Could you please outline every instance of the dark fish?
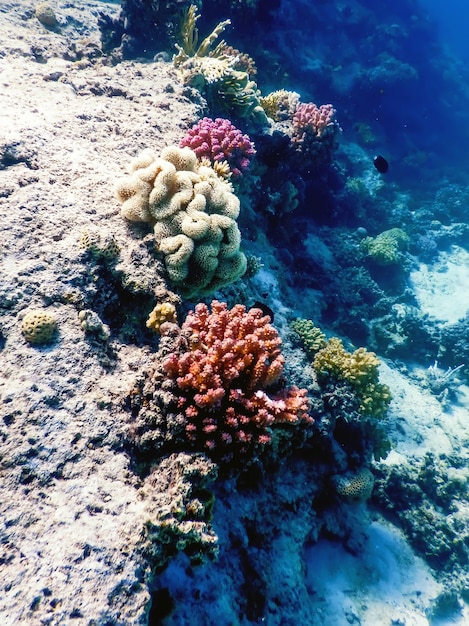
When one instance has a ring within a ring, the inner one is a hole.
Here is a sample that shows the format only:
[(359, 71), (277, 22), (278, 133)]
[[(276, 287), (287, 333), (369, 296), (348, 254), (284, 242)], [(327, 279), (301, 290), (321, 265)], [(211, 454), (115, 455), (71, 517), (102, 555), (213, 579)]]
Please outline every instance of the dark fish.
[(377, 155), (376, 157), (375, 155), (373, 162), (375, 167), (379, 173), (383, 174), (387, 172), (389, 168), (389, 164), (387, 160), (381, 155)]
[(270, 307), (263, 303), (258, 301), (256, 301), (251, 308), (255, 308), (260, 309), (263, 313), (265, 315), (269, 316), (272, 323), (274, 320), (274, 313)]

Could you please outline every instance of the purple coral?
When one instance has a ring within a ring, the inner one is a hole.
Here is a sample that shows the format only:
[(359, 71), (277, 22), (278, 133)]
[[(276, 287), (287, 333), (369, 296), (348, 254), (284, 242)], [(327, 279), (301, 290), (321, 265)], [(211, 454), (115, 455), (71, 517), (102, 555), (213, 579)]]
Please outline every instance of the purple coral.
[(250, 158), (254, 156), (256, 152), (254, 146), (249, 137), (238, 129), (227, 119), (219, 118), (213, 119), (205, 117), (190, 129), (180, 143), (180, 147), (189, 147), (195, 152), (199, 160), (205, 158), (212, 163), (226, 161), (232, 174), (237, 177), (241, 176), (243, 171), (247, 170), (250, 164)]

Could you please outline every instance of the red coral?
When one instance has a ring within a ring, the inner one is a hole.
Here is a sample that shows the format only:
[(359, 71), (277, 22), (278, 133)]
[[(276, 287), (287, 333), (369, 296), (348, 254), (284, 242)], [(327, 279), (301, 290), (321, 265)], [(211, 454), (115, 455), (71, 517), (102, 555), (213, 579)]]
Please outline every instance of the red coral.
[[(214, 300), (211, 313), (206, 304), (198, 304), (194, 312), (190, 312), (182, 326), (182, 332), (189, 340), (187, 350), (170, 354), (163, 363), (163, 367), (169, 377), (176, 382), (179, 407), (186, 417), (186, 434), (189, 440), (205, 448), (211, 455), (223, 459), (230, 459), (233, 455), (246, 453), (257, 444), (263, 445), (270, 441), (270, 427), (275, 424), (284, 423), (295, 424), (303, 420), (310, 424), (313, 420), (308, 414), (308, 402), (305, 390), (294, 387), (282, 390), (281, 379), (283, 372), (284, 359), (280, 352), (281, 340), (275, 328), (269, 323), (270, 318), (257, 309), (246, 310), (244, 306), (238, 304), (229, 311), (226, 304)], [(274, 385), (281, 389), (270, 395), (268, 389)]]
[(212, 164), (223, 161), (227, 162), (233, 175), (240, 176), (249, 167), (250, 159), (256, 152), (253, 144), (247, 135), (243, 135), (228, 119), (219, 118), (213, 119), (205, 117), (190, 129), (180, 143), (180, 147), (190, 147), (196, 154), (199, 160), (206, 157)]
[(292, 123), (293, 134), (292, 135), (292, 142), (296, 149), (304, 155), (308, 154), (313, 160), (317, 160), (321, 158), (329, 157), (336, 144), (337, 138), (341, 130), (335, 116), (336, 112), (331, 104), (323, 105), (319, 107), (313, 103), (301, 103), (297, 108), (293, 116)]

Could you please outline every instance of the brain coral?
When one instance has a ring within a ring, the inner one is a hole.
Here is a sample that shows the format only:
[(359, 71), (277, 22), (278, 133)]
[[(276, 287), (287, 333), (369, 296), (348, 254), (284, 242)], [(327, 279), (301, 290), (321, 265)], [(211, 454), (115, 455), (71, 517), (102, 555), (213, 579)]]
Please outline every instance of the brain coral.
[(40, 345), (48, 343), (52, 339), (57, 327), (55, 316), (51, 313), (41, 309), (35, 309), (26, 313), (22, 321), (21, 326), (22, 332), (26, 340), (30, 343), (36, 345)]
[(186, 298), (208, 294), (240, 278), (246, 272), (246, 257), (240, 249), (241, 236), (236, 221), (239, 214), (240, 203), (229, 182), (221, 179), (211, 167), (200, 163), (195, 153), (187, 147), (170, 146), (164, 149), (159, 157), (149, 149), (142, 152), (131, 164), (131, 174), (118, 182), (116, 193), (122, 204), (121, 214), (132, 222), (147, 222), (153, 226), (158, 251), (163, 255), (169, 278)]

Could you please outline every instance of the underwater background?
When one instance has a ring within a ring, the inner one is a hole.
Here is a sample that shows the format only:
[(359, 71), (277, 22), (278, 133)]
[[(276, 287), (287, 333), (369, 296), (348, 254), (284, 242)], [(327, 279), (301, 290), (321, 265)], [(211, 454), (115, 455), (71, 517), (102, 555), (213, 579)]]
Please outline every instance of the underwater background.
[(184, 625), (438, 626), (469, 623), (469, 190), (466, 161), (469, 132), (468, 9), (456, 0), (341, 0), (121, 0), (60, 1), (0, 0), (0, 417), (0, 508), (1, 512), (0, 613), (2, 624)]

